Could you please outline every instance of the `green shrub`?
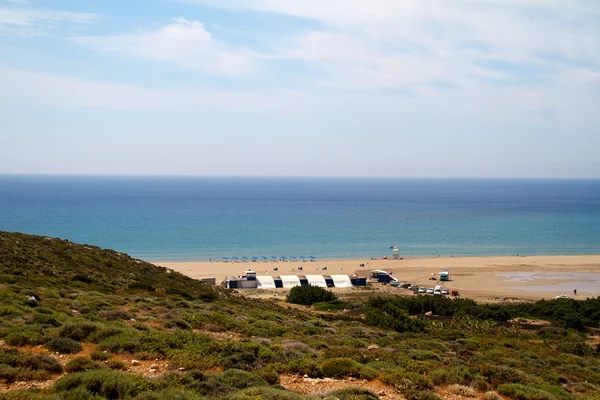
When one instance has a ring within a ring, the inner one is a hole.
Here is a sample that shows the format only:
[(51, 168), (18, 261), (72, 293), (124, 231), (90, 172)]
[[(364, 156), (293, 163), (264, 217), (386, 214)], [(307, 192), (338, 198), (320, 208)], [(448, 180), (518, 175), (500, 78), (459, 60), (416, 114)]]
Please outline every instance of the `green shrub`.
[(315, 310), (320, 311), (340, 311), (346, 309), (351, 309), (353, 308), (351, 304), (340, 300), (334, 300), (327, 302), (319, 302), (312, 305)]
[(323, 373), (318, 363), (314, 359), (306, 357), (301, 357), (299, 358), (295, 358), (289, 361), (284, 367), (287, 372), (289, 372), (300, 375), (307, 375), (312, 378), (319, 378), (323, 376)]
[(30, 369), (35, 370), (41, 370), (50, 372), (58, 374), (63, 372), (63, 368), (59, 362), (54, 358), (50, 356), (44, 355), (34, 355), (29, 358), (26, 364)]
[(98, 325), (88, 322), (78, 322), (76, 323), (70, 323), (63, 325), (58, 334), (59, 337), (64, 338), (68, 338), (79, 342), (83, 341), (91, 334), (99, 329)]
[(138, 400), (200, 400), (205, 398), (193, 392), (179, 389), (164, 389), (159, 391), (145, 392), (140, 394), (135, 398)]
[(4, 339), (7, 345), (19, 347), (30, 345), (37, 345), (45, 343), (45, 339), (40, 333), (33, 331), (20, 331), (18, 332), (13, 332), (7, 335)]
[(88, 358), (84, 357), (77, 357), (66, 364), (65, 368), (66, 372), (71, 373), (79, 372), (94, 369), (104, 368), (104, 366)]
[(498, 386), (497, 390), (500, 394), (508, 396), (515, 400), (556, 400), (556, 397), (546, 391), (531, 387), (520, 384), (516, 384), (506, 383)]
[(122, 361), (121, 360), (111, 359), (106, 362), (106, 366), (109, 368), (116, 370), (124, 370), (122, 371), (128, 370), (128, 366)]
[(336, 378), (353, 377), (372, 380), (378, 376), (378, 372), (374, 369), (365, 365), (363, 365), (349, 358), (334, 358), (325, 361), (321, 365), (321, 370), (324, 376), (329, 377)]
[(491, 391), (487, 391), (489, 392), (486, 392), (484, 396), (485, 396), (486, 400), (504, 400), (500, 395), (495, 392)]
[[(303, 400), (304, 397), (294, 392), (268, 387), (253, 387), (236, 392), (227, 398), (229, 400)], [(156, 400), (162, 400), (161, 398)]]
[(385, 374), (381, 376), (381, 381), (388, 384), (395, 386), (399, 391), (414, 390), (424, 391), (425, 390), (429, 390), (433, 388), (433, 383), (427, 377), (414, 373), (408, 372), (404, 373), (400, 372)]
[(83, 349), (80, 343), (68, 338), (53, 338), (46, 343), (45, 346), (47, 349), (63, 354), (72, 354), (79, 353)]
[(17, 375), (17, 370), (14, 368), (6, 364), (0, 364), (0, 380), (5, 380), (10, 383), (14, 381), (14, 380)]
[(340, 389), (326, 392), (320, 397), (327, 400), (380, 400), (379, 396), (367, 389), (353, 387)]
[(44, 313), (39, 313), (39, 309), (34, 315), (33, 319), (33, 323), (34, 323), (42, 325), (49, 325), (54, 327), (58, 327), (62, 324), (51, 315)]
[(4, 364), (8, 365), (12, 367), (19, 367), (24, 366), (29, 359), (30, 358), (30, 354), (22, 352), (16, 349), (4, 348), (0, 347), (0, 364)]
[(53, 387), (53, 391), (57, 393), (68, 392), (81, 388), (91, 393), (103, 396), (110, 399), (125, 398), (136, 396), (140, 391), (152, 389), (150, 383), (143, 378), (138, 376), (124, 374), (108, 369), (98, 369), (70, 374), (56, 381)]
[(90, 358), (95, 361), (105, 361), (111, 358), (112, 356), (111, 354), (98, 351), (94, 352), (93, 351), (90, 355)]
[(405, 396), (406, 400), (441, 400), (441, 399), (437, 394), (429, 392), (417, 390), (408, 390), (401, 393)]
[(476, 397), (476, 393), (475, 390), (468, 386), (453, 384), (448, 387), (448, 389), (451, 393), (462, 396), (463, 397)]
[(306, 286), (297, 286), (292, 288), (287, 296), (287, 302), (295, 304), (307, 305), (307, 306), (323, 302), (329, 302), (337, 300), (337, 296), (330, 291), (317, 286), (308, 285)]

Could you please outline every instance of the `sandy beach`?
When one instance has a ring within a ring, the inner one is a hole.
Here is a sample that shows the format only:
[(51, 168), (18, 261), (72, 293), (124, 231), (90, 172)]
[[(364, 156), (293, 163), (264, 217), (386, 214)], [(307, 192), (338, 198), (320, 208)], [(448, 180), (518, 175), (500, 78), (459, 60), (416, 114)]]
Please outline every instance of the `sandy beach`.
[[(348, 274), (367, 275), (369, 270), (381, 269), (391, 273), (400, 281), (427, 287), (432, 287), (439, 283), (430, 279), (433, 275), (449, 268), (451, 281), (443, 283), (446, 288), (459, 291), (461, 296), (480, 300), (493, 301), (509, 299), (549, 299), (561, 294), (566, 294), (574, 298), (596, 297), (600, 295), (600, 255), (571, 255), (567, 256), (526, 256), (422, 258), (395, 260), (372, 260), (368, 259), (344, 260), (319, 260), (312, 262), (250, 262), (246, 263), (218, 262), (155, 262), (155, 264), (175, 270), (193, 278), (215, 277), (219, 283), (228, 276), (243, 275), (244, 270), (251, 269), (261, 275)], [(408, 291), (387, 286), (380, 289), (399, 293), (407, 293)], [(577, 288), (577, 296), (572, 292)]]

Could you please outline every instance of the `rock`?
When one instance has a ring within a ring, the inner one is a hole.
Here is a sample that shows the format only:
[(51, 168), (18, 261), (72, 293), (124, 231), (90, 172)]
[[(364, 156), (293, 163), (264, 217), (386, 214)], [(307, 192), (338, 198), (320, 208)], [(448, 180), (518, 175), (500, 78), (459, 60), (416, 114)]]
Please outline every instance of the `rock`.
[(185, 371), (185, 368), (184, 367), (180, 367), (179, 369), (178, 367), (178, 371), (183, 372)]
[(308, 376), (309, 375), (305, 374), (304, 373), (303, 378), (307, 379), (305, 378), (308, 378)]
[(427, 312), (423, 315), (427, 316), (431, 316), (434, 314), (430, 311)]
[(160, 367), (156, 364), (152, 364), (150, 367), (151, 370), (156, 370)]
[(387, 396), (386, 395), (385, 391), (382, 390), (377, 394), (381, 397)]
[(132, 360), (131, 363), (132, 366), (137, 366), (139, 365), (139, 361), (137, 360)]
[(368, 346), (367, 350), (379, 350), (380, 348), (381, 347), (375, 344)]

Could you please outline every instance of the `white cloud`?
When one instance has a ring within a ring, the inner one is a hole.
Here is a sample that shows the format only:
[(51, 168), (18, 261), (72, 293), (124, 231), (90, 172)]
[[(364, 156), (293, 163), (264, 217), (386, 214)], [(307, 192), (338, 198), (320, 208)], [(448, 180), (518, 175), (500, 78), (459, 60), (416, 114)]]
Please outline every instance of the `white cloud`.
[(175, 90), (157, 89), (127, 84), (85, 80), (62, 76), (21, 70), (0, 66), (0, 104), (15, 106), (34, 107), (81, 108), (92, 108), (112, 110), (156, 110), (189, 112), (200, 111), (219, 111), (226, 110), (230, 112), (279, 112), (293, 110), (292, 104), (302, 101), (300, 95), (284, 92), (276, 93), (263, 92), (259, 93), (230, 90)]
[(64, 25), (81, 24), (86, 24), (94, 22), (101, 18), (98, 14), (72, 12), (46, 9), (36, 8), (21, 8), (0, 6), (0, 36), (4, 36), (19, 37), (23, 38), (44, 35)]
[(153, 60), (175, 64), (186, 68), (195, 69), (226, 75), (245, 75), (251, 73), (255, 67), (253, 54), (248, 50), (232, 48), (217, 40), (207, 31), (202, 23), (181, 18), (177, 18), (170, 24), (163, 26), (159, 30), (109, 36), (83, 37), (72, 38), (75, 42), (105, 51), (123, 53)]
[(555, 69), (563, 69), (583, 65), (593, 68), (600, 68), (600, 3), (581, 0), (566, 1), (556, 0), (453, 0), (401, 0), (252, 0), (187, 0), (217, 7), (271, 12), (315, 20), (326, 26), (319, 31), (302, 33), (290, 43), (282, 40), (280, 56), (306, 61), (329, 72), (332, 78), (330, 84), (351, 87), (371, 87), (440, 82), (460, 85), (466, 80), (490, 79), (510, 82), (523, 76), (525, 81), (535, 82), (529, 75), (545, 75)]

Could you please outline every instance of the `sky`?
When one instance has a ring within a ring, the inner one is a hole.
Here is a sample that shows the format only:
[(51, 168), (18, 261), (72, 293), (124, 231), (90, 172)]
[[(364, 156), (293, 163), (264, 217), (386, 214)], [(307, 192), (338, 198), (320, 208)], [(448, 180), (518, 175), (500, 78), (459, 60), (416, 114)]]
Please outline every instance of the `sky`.
[(75, 0), (0, 0), (0, 174), (88, 174), (115, 175), (454, 177), (529, 177), (600, 178), (600, 2), (596, 0)]

